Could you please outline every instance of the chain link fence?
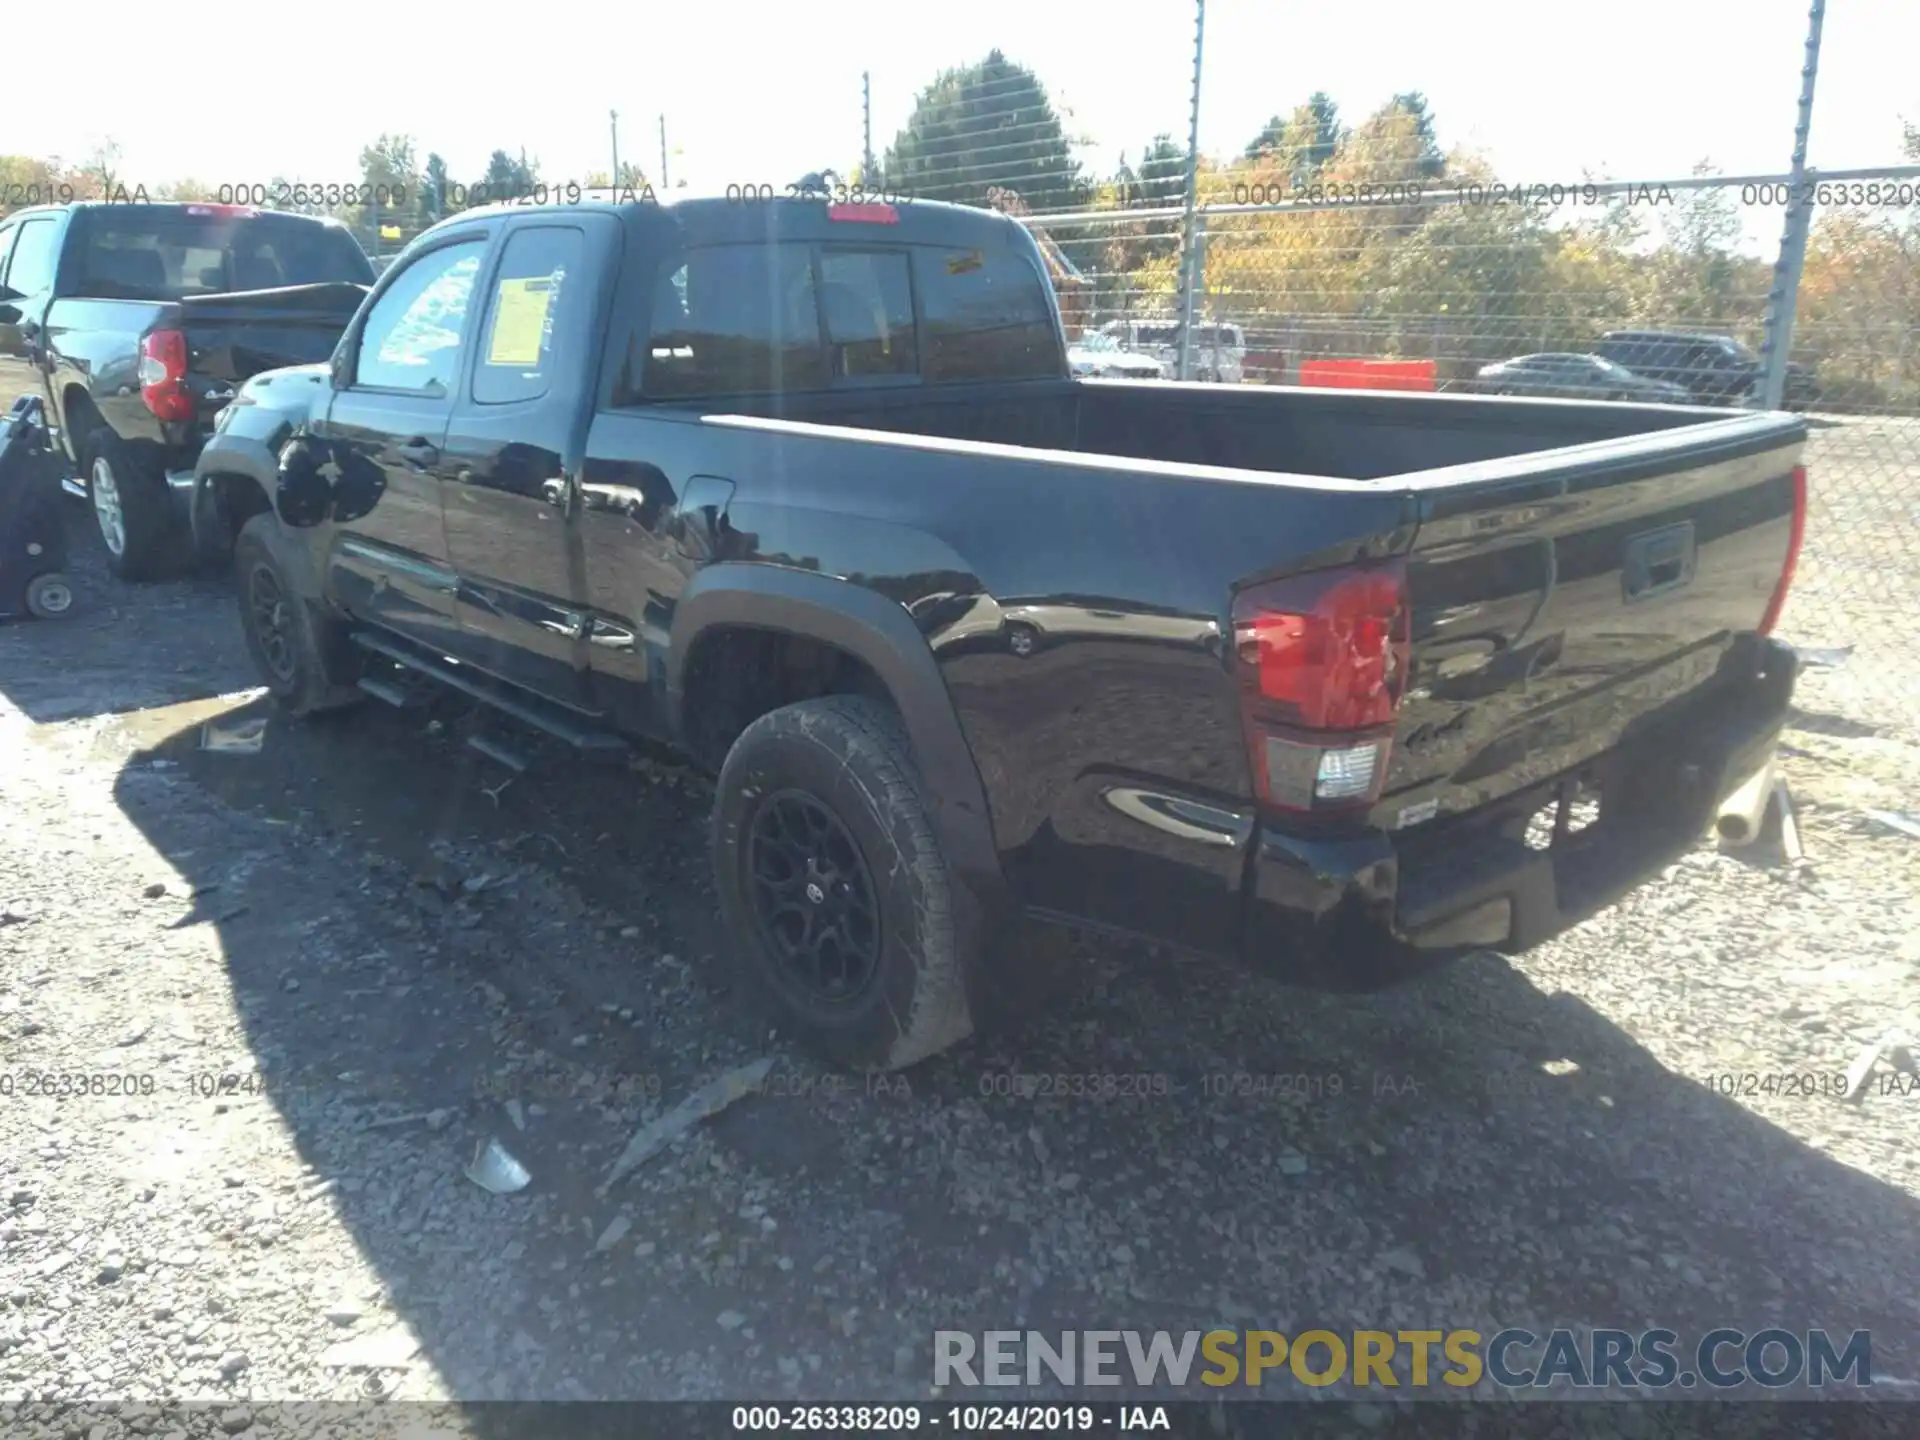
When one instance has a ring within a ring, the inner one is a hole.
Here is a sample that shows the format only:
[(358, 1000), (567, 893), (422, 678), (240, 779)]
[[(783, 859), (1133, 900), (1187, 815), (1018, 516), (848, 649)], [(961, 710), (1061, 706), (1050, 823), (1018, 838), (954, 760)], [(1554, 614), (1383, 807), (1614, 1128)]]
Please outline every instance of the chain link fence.
[[(1089, 140), (1031, 75), (997, 55), (927, 86), (889, 143), (868, 135), (863, 181), (904, 194), (996, 208), (1026, 224), (1040, 243), (1081, 373), (1144, 373), (1237, 384), (1337, 385), (1746, 407), (1764, 403), (1771, 338), (1792, 325), (1780, 403), (1807, 416), (1811, 514), (1800, 569), (1780, 630), (1818, 659), (1803, 678), (1803, 705), (1883, 729), (1920, 729), (1920, 658), (1909, 641), (1920, 606), (1920, 164), (1828, 173), (1677, 177), (1535, 185), (1498, 176), (1480, 159), (1441, 151), (1419, 96), (1401, 97), (1356, 126), (1337, 126), (1316, 99), (1235, 156), (1207, 156), (1167, 132), (1119, 163), (1081, 164)], [(1186, 76), (1167, 63), (1143, 95), (1142, 113), (1171, 116), (1187, 105)], [(1789, 204), (1810, 209), (1803, 257), (1790, 245)], [(1792, 110), (1781, 95), (1783, 141)]]

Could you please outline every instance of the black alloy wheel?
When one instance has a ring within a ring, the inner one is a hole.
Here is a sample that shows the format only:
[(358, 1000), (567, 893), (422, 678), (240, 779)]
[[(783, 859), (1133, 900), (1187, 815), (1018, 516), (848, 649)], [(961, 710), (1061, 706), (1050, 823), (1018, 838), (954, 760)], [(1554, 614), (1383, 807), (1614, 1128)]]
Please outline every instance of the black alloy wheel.
[(290, 603), (271, 567), (263, 562), (252, 566), (247, 583), (247, 599), (249, 616), (261, 656), (273, 678), (290, 685), (295, 679), (297, 660), (289, 610)]
[(782, 790), (766, 797), (755, 812), (750, 829), (746, 860), (754, 913), (765, 942), (790, 984), (815, 1005), (850, 1005), (864, 997), (879, 973), (883, 936), (876, 891), (865, 860), (844, 822), (818, 798), (801, 790)]

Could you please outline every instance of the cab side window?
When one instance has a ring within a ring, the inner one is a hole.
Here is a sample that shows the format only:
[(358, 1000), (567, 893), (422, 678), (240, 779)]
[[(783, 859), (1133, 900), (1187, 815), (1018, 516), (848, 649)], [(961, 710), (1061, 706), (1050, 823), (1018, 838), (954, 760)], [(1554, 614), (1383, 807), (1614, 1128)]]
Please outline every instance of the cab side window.
[(436, 395), (449, 394), (456, 382), (461, 343), (466, 330), (472, 292), (487, 242), (479, 238), (436, 248), (411, 261), (373, 306), (362, 329), (353, 382), (355, 387), (399, 390)]
[(58, 257), (58, 223), (50, 218), (25, 220), (20, 224), (12, 255), (6, 264), (5, 282), (10, 289), (24, 296), (40, 296), (52, 291)]

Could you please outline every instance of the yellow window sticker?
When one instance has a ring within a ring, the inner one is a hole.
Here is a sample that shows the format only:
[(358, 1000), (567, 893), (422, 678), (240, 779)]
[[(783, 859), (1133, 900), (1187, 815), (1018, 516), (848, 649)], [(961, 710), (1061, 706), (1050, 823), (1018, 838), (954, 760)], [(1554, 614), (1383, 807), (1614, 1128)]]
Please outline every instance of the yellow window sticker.
[(556, 288), (550, 275), (524, 278), (504, 278), (499, 282), (491, 340), (487, 360), (488, 365), (530, 368), (539, 366), (549, 309)]

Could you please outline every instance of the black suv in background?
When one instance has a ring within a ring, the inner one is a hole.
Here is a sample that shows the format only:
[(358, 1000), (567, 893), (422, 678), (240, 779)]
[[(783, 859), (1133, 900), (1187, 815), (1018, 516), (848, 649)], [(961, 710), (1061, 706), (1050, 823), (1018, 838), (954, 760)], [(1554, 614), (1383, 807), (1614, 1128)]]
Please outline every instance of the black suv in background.
[[(1702, 404), (1734, 405), (1745, 402), (1763, 380), (1764, 364), (1756, 353), (1737, 339), (1719, 334), (1652, 330), (1609, 331), (1594, 347), (1594, 353), (1644, 377), (1679, 384)], [(1784, 402), (1789, 409), (1808, 409), (1820, 399), (1813, 372), (1806, 366), (1788, 362)]]

